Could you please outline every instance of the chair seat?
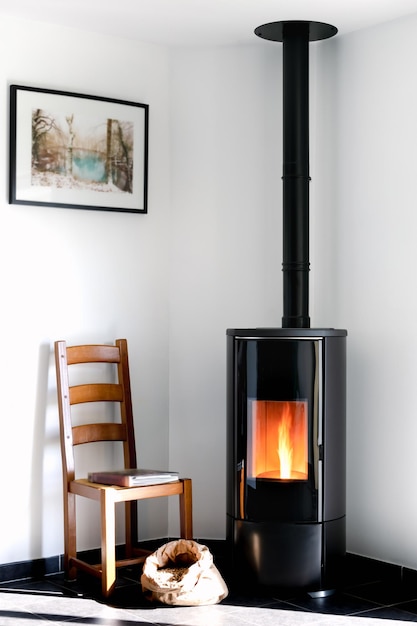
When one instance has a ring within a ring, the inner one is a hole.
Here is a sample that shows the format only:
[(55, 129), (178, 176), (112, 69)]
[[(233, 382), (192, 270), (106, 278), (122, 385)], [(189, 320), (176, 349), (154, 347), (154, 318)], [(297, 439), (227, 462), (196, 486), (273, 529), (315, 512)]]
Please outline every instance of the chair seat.
[(102, 494), (104, 491), (109, 498), (110, 494), (114, 502), (122, 502), (173, 495), (178, 495), (184, 492), (184, 481), (191, 480), (186, 478), (180, 478), (178, 481), (154, 485), (127, 487), (90, 482), (86, 479), (77, 479), (69, 483), (69, 490), (71, 493), (95, 500), (100, 500)]

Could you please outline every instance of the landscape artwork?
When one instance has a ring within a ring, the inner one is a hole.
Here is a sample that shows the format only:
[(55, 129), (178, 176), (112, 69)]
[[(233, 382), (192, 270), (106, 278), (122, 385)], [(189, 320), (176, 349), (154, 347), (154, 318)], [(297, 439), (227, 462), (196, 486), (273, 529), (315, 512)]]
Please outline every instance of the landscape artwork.
[(147, 201), (148, 105), (61, 92), (44, 91), (33, 88), (11, 86), (10, 202), (18, 204), (48, 204), (59, 207), (97, 209), (147, 213)]
[(60, 188), (93, 188), (99, 192), (133, 192), (133, 158), (134, 154), (133, 123), (109, 119), (100, 121), (81, 117), (70, 113), (62, 115), (35, 108), (32, 113), (32, 185), (43, 185)]

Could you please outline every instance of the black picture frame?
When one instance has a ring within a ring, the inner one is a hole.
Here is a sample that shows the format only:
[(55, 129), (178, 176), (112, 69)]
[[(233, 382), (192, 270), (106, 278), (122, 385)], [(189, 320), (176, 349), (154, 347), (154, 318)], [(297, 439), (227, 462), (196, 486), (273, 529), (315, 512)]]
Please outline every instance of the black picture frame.
[(146, 214), (148, 210), (148, 161), (149, 105), (145, 104), (76, 93), (16, 85), (10, 85), (10, 148), (9, 203), (13, 204), (113, 211)]

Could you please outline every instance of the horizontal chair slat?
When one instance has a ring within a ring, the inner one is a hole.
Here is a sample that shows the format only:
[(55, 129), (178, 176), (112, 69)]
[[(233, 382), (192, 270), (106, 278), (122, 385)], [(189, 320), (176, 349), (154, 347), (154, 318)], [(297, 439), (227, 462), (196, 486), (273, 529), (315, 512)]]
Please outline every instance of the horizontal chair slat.
[(67, 361), (68, 365), (79, 363), (112, 362), (117, 363), (120, 361), (120, 352), (118, 346), (94, 345), (87, 345), (83, 346), (73, 346), (67, 347)]
[(74, 445), (97, 441), (123, 441), (127, 440), (127, 432), (125, 424), (109, 423), (95, 423), (97, 424), (80, 425), (72, 428), (73, 442)]
[(70, 387), (70, 404), (76, 404), (86, 402), (99, 402), (103, 401), (120, 402), (123, 400), (123, 393), (121, 385), (110, 383), (93, 383), (95, 384), (78, 385)]

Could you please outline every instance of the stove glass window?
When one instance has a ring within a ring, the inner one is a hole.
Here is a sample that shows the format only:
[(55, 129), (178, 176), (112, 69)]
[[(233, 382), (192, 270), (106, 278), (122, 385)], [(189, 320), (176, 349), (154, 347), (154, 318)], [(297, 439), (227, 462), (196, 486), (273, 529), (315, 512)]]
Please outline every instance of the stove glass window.
[(248, 431), (248, 476), (259, 479), (308, 480), (308, 405), (306, 400), (290, 401), (249, 400), (248, 413), (249, 418)]

